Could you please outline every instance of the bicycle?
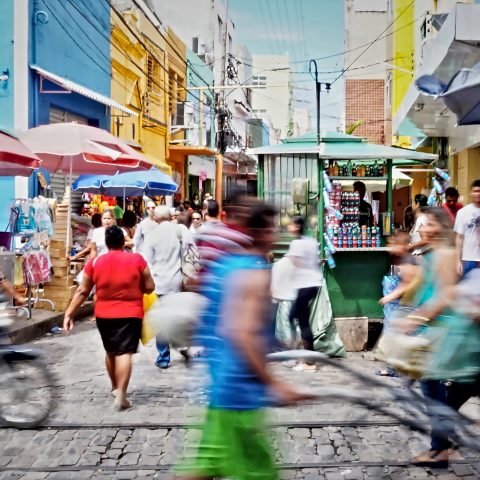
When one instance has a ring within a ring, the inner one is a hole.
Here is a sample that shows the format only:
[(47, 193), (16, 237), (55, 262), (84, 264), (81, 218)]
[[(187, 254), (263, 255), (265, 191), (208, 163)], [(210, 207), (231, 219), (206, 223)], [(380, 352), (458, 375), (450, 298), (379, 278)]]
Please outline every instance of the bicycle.
[(403, 388), (396, 386), (389, 385), (380, 380), (341, 363), (321, 353), (302, 350), (290, 350), (286, 351), (271, 353), (267, 357), (270, 362), (277, 362), (295, 360), (318, 363), (332, 366), (350, 374), (366, 386), (375, 388), (375, 395), (372, 395), (372, 390), (345, 388), (320, 387), (310, 392), (317, 398), (342, 400), (365, 407), (366, 409), (375, 411), (394, 419), (413, 430), (428, 434), (430, 433), (429, 425), (434, 422), (441, 427), (437, 433), (445, 438), (452, 440), (454, 444), (480, 452), (480, 436), (474, 427), (480, 427), (475, 421), (443, 404), (426, 398), (414, 390), (412, 381), (405, 383)]
[(40, 351), (27, 345), (18, 346), (9, 344), (6, 327), (11, 323), (12, 309), (3, 309), (0, 318), (0, 423), (5, 426), (20, 428), (33, 428), (43, 423), (48, 417), (54, 407), (54, 379), (46, 363), (41, 359), (42, 355)]

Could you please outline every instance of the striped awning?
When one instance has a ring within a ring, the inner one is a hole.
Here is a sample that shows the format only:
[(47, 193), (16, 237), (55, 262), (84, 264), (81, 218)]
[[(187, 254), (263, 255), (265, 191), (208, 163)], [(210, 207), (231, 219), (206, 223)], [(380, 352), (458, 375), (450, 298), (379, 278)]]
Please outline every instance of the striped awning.
[(138, 113), (124, 106), (110, 98), (78, 84), (53, 73), (47, 71), (36, 65), (29, 66), (42, 77), (60, 86), (65, 89), (79, 94), (105, 105), (123, 112), (128, 115), (138, 117)]

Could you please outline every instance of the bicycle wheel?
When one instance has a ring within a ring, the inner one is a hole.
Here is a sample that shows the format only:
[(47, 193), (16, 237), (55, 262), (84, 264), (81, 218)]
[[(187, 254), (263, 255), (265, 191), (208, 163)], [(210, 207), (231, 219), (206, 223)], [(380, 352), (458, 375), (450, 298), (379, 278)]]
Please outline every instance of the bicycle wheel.
[(3, 362), (0, 366), (0, 422), (7, 426), (19, 428), (30, 428), (38, 426), (47, 419), (54, 406), (54, 385), (53, 378), (46, 364), (36, 357), (35, 359), (19, 359)]

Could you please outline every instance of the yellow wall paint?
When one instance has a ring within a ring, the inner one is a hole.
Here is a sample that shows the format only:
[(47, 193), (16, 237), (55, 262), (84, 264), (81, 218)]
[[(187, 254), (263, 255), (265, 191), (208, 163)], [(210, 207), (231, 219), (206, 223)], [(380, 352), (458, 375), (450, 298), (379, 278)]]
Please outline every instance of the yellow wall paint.
[[(415, 67), (414, 62), (414, 29), (416, 24), (414, 21), (414, 7), (415, 3), (410, 0), (395, 0), (394, 13), (395, 21), (392, 26), (393, 36), (393, 58), (392, 63), (397, 67), (405, 69), (413, 72)], [(392, 71), (392, 115), (396, 113), (413, 79), (413, 75), (401, 70), (394, 68)]]
[[(139, 113), (139, 117), (130, 117), (124, 116), (112, 117), (111, 132), (124, 140), (140, 146), (142, 152), (157, 160), (157, 166), (169, 174), (173, 169), (167, 165), (169, 142), (169, 89), (171, 84), (167, 72), (173, 71), (185, 80), (185, 74), (181, 75), (185, 68), (186, 48), (176, 37), (174, 53), (164, 37), (143, 13), (140, 9), (133, 9), (122, 13), (130, 29), (125, 24), (118, 16), (116, 12), (112, 11), (111, 55), (112, 71), (111, 95), (113, 99)], [(158, 62), (148, 82), (148, 65), (149, 55)]]

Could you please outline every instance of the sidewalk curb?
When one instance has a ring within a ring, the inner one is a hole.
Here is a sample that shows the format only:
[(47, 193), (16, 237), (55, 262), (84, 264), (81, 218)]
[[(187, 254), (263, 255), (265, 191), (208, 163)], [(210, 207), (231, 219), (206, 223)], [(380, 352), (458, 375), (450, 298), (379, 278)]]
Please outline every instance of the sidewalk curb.
[[(35, 339), (46, 334), (48, 332), (55, 326), (63, 326), (64, 312), (54, 312), (42, 310), (32, 310), (32, 317), (30, 320), (24, 319), (16, 321), (11, 327), (9, 331), (9, 335), (10, 341), (14, 344), (21, 344), (30, 342)], [(75, 320), (79, 320), (93, 313), (93, 302), (85, 302), (80, 308), (75, 316)]]

